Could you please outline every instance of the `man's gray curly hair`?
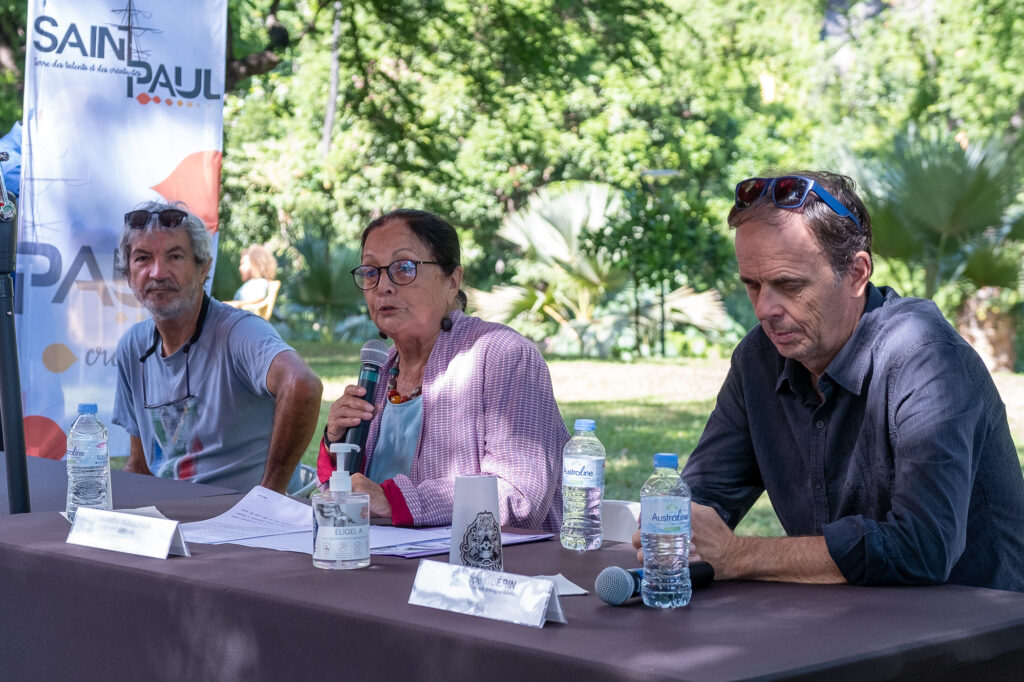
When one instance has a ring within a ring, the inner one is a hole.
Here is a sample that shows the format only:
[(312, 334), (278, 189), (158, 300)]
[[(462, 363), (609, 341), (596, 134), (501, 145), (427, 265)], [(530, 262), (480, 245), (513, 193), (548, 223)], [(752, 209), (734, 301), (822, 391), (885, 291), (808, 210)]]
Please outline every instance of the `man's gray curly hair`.
[(134, 210), (142, 210), (157, 212), (167, 209), (179, 209), (188, 214), (184, 223), (178, 228), (166, 228), (153, 221), (143, 228), (132, 228), (125, 220), (115, 256), (115, 270), (126, 280), (129, 276), (129, 257), (133, 243), (138, 236), (158, 230), (185, 229), (188, 233), (195, 261), (199, 266), (212, 262), (212, 239), (203, 221), (189, 211), (186, 204), (179, 202), (169, 203), (150, 201), (139, 204)]

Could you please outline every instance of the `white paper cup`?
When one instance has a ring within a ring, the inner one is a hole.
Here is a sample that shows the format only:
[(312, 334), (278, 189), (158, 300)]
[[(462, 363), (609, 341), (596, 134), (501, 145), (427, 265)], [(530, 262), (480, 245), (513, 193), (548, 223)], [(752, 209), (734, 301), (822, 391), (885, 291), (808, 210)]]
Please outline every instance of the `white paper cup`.
[(449, 563), (497, 571), (503, 571), (497, 480), (495, 475), (477, 474), (456, 477), (452, 524), (452, 531)]

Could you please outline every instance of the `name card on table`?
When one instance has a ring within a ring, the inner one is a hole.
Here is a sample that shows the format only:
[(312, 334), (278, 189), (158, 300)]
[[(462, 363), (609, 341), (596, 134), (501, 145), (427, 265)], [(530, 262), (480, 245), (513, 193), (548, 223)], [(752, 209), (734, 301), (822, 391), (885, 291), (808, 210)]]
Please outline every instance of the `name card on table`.
[(562, 623), (567, 622), (559, 602), (555, 584), (550, 580), (421, 559), (409, 600), (412, 604), (541, 628), (547, 620)]
[(78, 508), (73, 525), (67, 539), (67, 543), (164, 559), (170, 555), (191, 556), (182, 536), (179, 522), (169, 519), (90, 508)]

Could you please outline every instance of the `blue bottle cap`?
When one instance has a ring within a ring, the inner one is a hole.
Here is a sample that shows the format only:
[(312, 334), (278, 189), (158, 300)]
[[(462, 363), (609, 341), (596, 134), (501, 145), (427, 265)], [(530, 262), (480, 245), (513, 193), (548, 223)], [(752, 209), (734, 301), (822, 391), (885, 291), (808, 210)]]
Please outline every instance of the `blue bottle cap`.
[(80, 403), (78, 406), (78, 414), (97, 414), (97, 405), (90, 403)]
[(674, 453), (656, 453), (653, 458), (653, 464), (655, 468), (669, 468), (674, 469), (678, 468), (678, 455)]
[(587, 431), (594, 431), (596, 427), (595, 421), (591, 419), (576, 419), (574, 426), (575, 430), (580, 431), (580, 430)]

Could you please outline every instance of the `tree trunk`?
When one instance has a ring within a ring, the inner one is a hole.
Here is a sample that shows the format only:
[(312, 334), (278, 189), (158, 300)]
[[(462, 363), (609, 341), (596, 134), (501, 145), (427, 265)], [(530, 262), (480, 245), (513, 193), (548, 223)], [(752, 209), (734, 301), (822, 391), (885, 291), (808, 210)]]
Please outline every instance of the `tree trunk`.
[(989, 371), (1005, 370), (1013, 372), (1016, 362), (1016, 354), (1014, 344), (1015, 326), (1012, 312), (995, 309), (988, 303), (999, 295), (1000, 287), (984, 287), (961, 302), (957, 315), (957, 330), (979, 354)]
[(326, 158), (329, 154), (337, 105), (337, 101), (339, 85), (339, 48), (341, 29), (341, 16), (342, 4), (339, 0), (334, 5), (334, 15), (331, 48), (331, 60), (329, 90), (322, 136), (322, 156)]

